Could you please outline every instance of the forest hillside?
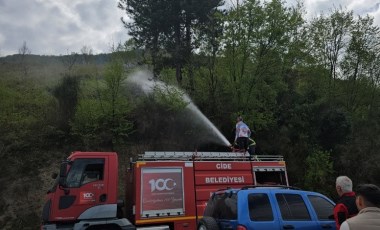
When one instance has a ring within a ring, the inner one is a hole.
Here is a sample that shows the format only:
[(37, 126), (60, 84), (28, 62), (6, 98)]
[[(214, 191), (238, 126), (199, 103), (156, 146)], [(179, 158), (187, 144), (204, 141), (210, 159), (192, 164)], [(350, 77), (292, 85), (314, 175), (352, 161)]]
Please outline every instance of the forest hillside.
[[(147, 151), (228, 151), (227, 144), (233, 141), (236, 116), (241, 115), (253, 132), (252, 137), (257, 141), (257, 154), (283, 155), (287, 164), (288, 174), (291, 185), (323, 193), (335, 199), (335, 178), (339, 175), (348, 175), (355, 183), (380, 183), (380, 96), (380, 31), (371, 17), (359, 17), (348, 11), (337, 9), (306, 22), (301, 6), (289, 8), (276, 0), (266, 2), (250, 1), (228, 11), (218, 8), (220, 1), (199, 1), (199, 8), (195, 7), (173, 12), (169, 21), (165, 21), (160, 13), (148, 15), (131, 1), (125, 6), (121, 0), (119, 7), (126, 10), (135, 23), (124, 23), (133, 38), (117, 47), (110, 54), (74, 53), (62, 56), (44, 56), (22, 53), (0, 58), (0, 229), (37, 229), (40, 223), (40, 216), (45, 194), (53, 182), (50, 175), (58, 170), (60, 162), (73, 151), (117, 151), (121, 160), (121, 174), (130, 158)], [(146, 4), (159, 11), (162, 6)]]

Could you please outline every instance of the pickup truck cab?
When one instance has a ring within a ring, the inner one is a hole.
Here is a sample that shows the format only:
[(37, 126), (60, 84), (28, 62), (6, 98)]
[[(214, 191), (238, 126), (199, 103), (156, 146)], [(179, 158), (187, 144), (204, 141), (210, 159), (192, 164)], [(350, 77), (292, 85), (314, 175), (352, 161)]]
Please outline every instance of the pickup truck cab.
[(198, 230), (246, 230), (253, 229), (257, 230), (274, 229), (294, 229), (313, 230), (336, 229), (334, 220), (330, 218), (333, 213), (334, 202), (320, 193), (300, 190), (292, 187), (282, 186), (248, 186), (240, 189), (231, 189), (219, 190), (212, 195), (207, 204), (203, 217), (198, 224)]

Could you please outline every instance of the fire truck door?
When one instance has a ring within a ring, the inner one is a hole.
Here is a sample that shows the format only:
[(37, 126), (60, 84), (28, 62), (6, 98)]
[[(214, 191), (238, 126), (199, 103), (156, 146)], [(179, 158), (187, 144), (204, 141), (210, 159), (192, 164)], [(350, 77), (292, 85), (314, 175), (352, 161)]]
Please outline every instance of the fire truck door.
[(98, 205), (105, 204), (107, 200), (107, 183), (108, 179), (106, 173), (106, 158), (78, 158), (72, 162), (67, 174), (66, 183), (66, 187), (56, 190), (57, 192), (54, 197), (52, 212), (53, 219), (62, 221), (63, 220), (71, 220), (77, 219), (79, 215), (89, 208)]

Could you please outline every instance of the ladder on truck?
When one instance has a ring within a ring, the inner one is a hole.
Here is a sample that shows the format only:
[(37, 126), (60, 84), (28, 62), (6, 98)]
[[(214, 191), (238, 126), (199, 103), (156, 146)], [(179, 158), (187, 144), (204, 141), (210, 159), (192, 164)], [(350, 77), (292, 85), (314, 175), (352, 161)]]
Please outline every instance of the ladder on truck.
[(180, 160), (187, 161), (192, 160), (196, 161), (209, 160), (209, 161), (214, 160), (229, 160), (250, 161), (283, 161), (283, 156), (279, 155), (256, 155), (250, 156), (248, 152), (189, 152), (178, 152), (172, 151), (174, 152), (158, 151), (148, 151), (143, 154), (139, 154), (138, 159), (147, 161), (164, 160)]

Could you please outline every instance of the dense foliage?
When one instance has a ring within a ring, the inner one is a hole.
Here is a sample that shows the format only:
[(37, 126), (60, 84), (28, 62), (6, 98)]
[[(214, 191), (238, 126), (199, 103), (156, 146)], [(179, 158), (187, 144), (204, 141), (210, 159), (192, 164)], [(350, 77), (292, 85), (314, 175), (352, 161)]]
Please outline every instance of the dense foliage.
[[(283, 154), (287, 163), (290, 183), (296, 186), (321, 192), (334, 197), (335, 176), (343, 174), (352, 178), (355, 184), (366, 182), (380, 184), (380, 154), (380, 30), (369, 16), (357, 16), (345, 10), (337, 9), (307, 21), (300, 5), (290, 8), (278, 0), (267, 1), (247, 0), (226, 10), (220, 10), (221, 1), (138, 1), (120, 0), (120, 5), (135, 22), (125, 23), (133, 39), (118, 47), (110, 54), (95, 55), (83, 49), (82, 53), (56, 57), (36, 56), (23, 51), (16, 55), (0, 58), (0, 170), (0, 229), (37, 229), (44, 194), (51, 182), (49, 174), (57, 169), (58, 161), (74, 150), (110, 150), (119, 152), (122, 160), (148, 150), (164, 151), (227, 150), (221, 141), (211, 133), (209, 125), (197, 112), (197, 106), (229, 140), (233, 141), (233, 128), (236, 115), (241, 114), (254, 132), (258, 154)], [(152, 73), (135, 72), (140, 69), (150, 69)], [(22, 51), (29, 50), (24, 42)], [(191, 96), (190, 101), (185, 93)]]

